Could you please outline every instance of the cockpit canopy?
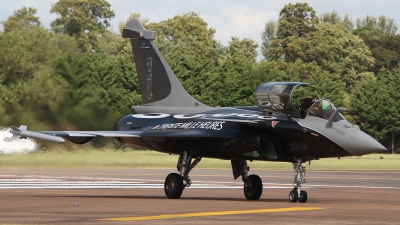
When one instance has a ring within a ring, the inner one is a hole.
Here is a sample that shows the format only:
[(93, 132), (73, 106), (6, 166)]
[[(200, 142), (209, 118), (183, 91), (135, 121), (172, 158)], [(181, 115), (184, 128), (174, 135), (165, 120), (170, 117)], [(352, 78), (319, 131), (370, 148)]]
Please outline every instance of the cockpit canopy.
[(271, 113), (276, 112), (284, 114), (295, 117), (301, 117), (302, 114), (299, 108), (294, 106), (292, 96), (295, 89), (302, 86), (307, 87), (311, 85), (309, 83), (293, 82), (268, 82), (270, 83), (265, 83), (261, 85), (256, 89), (255, 94), (255, 99), (261, 110)]
[[(311, 85), (308, 83), (294, 82), (269, 82), (261, 85), (256, 89), (255, 94), (255, 99), (261, 110), (271, 113), (280, 113), (288, 115), (293, 117), (304, 118), (308, 115), (328, 120), (333, 113), (336, 109), (330, 101), (325, 99), (311, 98), (305, 98), (297, 100), (296, 104), (294, 103), (293, 94), (296, 89), (300, 87), (308, 87)], [(334, 118), (334, 122), (344, 119), (344, 118), (340, 113)]]

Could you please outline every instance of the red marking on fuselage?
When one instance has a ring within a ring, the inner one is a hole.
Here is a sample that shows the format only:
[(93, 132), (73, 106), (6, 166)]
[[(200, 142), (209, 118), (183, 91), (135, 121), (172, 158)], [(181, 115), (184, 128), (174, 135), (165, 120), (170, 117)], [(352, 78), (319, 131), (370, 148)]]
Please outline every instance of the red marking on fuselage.
[(278, 122), (280, 121), (272, 121), (271, 124), (273, 128), (277, 125), (276, 124), (280, 123)]

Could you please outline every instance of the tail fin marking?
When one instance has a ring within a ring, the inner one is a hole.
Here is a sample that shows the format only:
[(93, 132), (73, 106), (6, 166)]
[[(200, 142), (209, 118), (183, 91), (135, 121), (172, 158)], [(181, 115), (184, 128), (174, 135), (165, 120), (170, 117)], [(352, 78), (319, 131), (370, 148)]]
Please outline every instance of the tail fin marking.
[(207, 107), (207, 106), (198, 101), (188, 94), (179, 81), (153, 42), (155, 36), (155, 32), (145, 30), (138, 20), (134, 19), (129, 21), (123, 31), (123, 38), (130, 38), (140, 85), (142, 100), (145, 106), (188, 107)]

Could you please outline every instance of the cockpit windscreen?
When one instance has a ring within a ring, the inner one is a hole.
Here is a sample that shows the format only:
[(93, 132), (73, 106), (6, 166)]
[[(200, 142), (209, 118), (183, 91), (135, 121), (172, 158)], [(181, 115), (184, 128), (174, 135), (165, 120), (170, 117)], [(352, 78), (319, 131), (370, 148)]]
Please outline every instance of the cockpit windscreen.
[[(336, 109), (331, 102), (325, 99), (321, 99), (314, 102), (309, 109), (309, 113), (308, 114), (309, 116), (313, 116), (328, 120), (332, 114), (333, 114)], [(344, 120), (344, 117), (339, 113), (334, 120), (334, 122), (341, 121), (339, 120)]]

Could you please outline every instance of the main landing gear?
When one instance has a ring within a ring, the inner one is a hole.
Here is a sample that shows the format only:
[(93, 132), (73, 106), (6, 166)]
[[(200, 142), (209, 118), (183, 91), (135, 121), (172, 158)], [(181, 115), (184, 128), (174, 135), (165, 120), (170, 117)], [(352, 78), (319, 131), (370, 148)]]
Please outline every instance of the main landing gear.
[[(177, 169), (180, 173), (172, 173), (167, 176), (164, 183), (164, 189), (166, 197), (172, 199), (176, 199), (180, 198), (185, 187), (189, 187), (191, 185), (191, 181), (189, 177), (189, 172), (200, 162), (202, 158), (194, 156), (190, 153), (184, 150), (180, 155), (177, 165)], [(244, 183), (244, 187), (243, 189), (245, 198), (249, 200), (258, 200), (262, 193), (263, 187), (261, 179), (258, 175), (248, 175), (249, 168), (246, 160), (231, 160), (234, 177), (235, 181), (240, 175)], [(193, 157), (195, 159), (192, 161)]]
[[(191, 170), (201, 161), (202, 157), (196, 157), (184, 150), (180, 155), (177, 165), (177, 170), (181, 173), (171, 173), (166, 177), (164, 185), (164, 190), (167, 198), (172, 199), (179, 199), (185, 187), (189, 187), (191, 185), (191, 181), (188, 175)], [(193, 157), (194, 159), (192, 163)]]
[(298, 161), (293, 163), (294, 175), (294, 184), (293, 182), (294, 187), (292, 191), (290, 191), (289, 198), (290, 202), (295, 202), (300, 201), (298, 202), (305, 203), (307, 200), (307, 192), (303, 190), (299, 189), (301, 188), (301, 184), (306, 183), (305, 176), (306, 171), (306, 167), (302, 167), (303, 159), (298, 159), (296, 160)]
[(248, 200), (257, 200), (259, 199), (261, 195), (263, 190), (263, 186), (261, 178), (257, 175), (248, 175), (249, 168), (247, 165), (247, 161), (245, 160), (231, 160), (232, 168), (235, 181), (239, 176), (242, 176), (242, 179), (244, 183), (244, 187), (243, 189), (245, 198)]

